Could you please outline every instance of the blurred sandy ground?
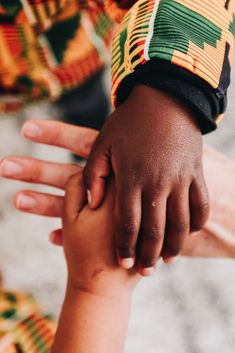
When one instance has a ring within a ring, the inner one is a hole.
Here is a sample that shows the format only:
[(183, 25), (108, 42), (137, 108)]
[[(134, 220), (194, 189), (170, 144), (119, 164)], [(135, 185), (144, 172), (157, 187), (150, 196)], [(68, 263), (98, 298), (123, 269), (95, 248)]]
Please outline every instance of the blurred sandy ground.
[[(126, 348), (126, 353), (222, 353), (235, 353), (235, 262), (223, 260), (197, 260), (179, 259), (176, 263), (169, 267), (159, 264), (158, 270), (153, 278), (142, 281), (135, 294), (133, 306), (133, 311)], [(66, 270), (61, 250), (50, 245), (47, 239), (48, 231), (59, 225), (58, 221), (29, 216), (20, 213), (13, 208), (12, 199), (14, 192), (22, 188), (27, 188), (26, 184), (0, 180), (0, 267), (3, 271), (7, 287), (31, 292), (36, 296), (46, 311), (57, 313), (61, 305), (65, 286)], [(11, 154), (24, 155), (29, 155), (50, 160), (64, 161), (69, 159), (68, 154), (60, 149), (33, 145), (23, 140), (20, 135), (20, 128), (25, 118), (54, 118), (54, 113), (50, 111), (47, 105), (42, 104), (38, 107), (27, 108), (23, 116), (15, 118), (0, 117), (0, 157)], [(234, 121), (235, 101), (235, 74), (233, 74), (233, 83), (230, 89), (229, 107), (226, 118), (221, 124), (219, 130), (209, 136), (205, 140), (218, 149), (235, 159), (235, 125)], [(113, 324), (115, 330), (115, 320)]]

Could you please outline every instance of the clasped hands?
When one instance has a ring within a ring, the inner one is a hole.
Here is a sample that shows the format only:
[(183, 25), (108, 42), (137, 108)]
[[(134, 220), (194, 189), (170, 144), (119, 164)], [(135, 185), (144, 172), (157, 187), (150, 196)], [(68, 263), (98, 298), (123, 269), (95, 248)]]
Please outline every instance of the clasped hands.
[[(67, 149), (85, 158), (89, 157), (84, 173), (84, 180), (89, 193), (90, 208), (95, 209), (100, 206), (105, 195), (106, 181), (113, 171), (114, 176), (115, 192), (114, 211), (116, 255), (119, 262), (124, 268), (131, 269), (135, 261), (141, 275), (149, 275), (153, 273), (156, 262), (161, 256), (167, 263), (182, 251), (184, 242), (191, 231), (199, 230), (204, 224), (208, 216), (208, 197), (202, 171), (202, 147), (201, 134), (189, 113), (179, 102), (158, 91), (143, 87), (137, 87), (125, 103), (112, 114), (99, 135), (96, 131), (51, 121), (30, 121), (25, 124), (22, 131), (25, 137), (35, 142), (59, 146)], [(49, 185), (64, 190), (68, 179), (73, 175), (81, 171), (81, 167), (73, 164), (63, 164), (41, 161), (30, 158), (10, 157), (2, 161), (0, 169), (1, 175), (8, 178)], [(61, 217), (65, 197), (26, 190), (18, 193), (14, 200), (16, 207), (22, 211), (52, 217)], [(62, 230), (56, 230), (49, 235), (53, 243), (61, 244)], [(145, 99), (145, 105), (141, 104)], [(156, 98), (158, 103), (156, 108)]]

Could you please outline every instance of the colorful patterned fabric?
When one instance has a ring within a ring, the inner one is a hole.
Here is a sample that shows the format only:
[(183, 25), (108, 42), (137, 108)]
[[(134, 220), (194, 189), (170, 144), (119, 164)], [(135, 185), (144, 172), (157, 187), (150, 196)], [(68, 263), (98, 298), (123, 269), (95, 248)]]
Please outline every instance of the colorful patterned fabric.
[[(118, 105), (120, 92), (126, 97), (129, 91), (124, 88), (129, 79), (135, 82), (135, 74), (144, 76), (148, 62), (155, 63), (155, 69), (161, 60), (169, 66), (169, 72), (172, 66), (178, 69), (179, 76), (186, 70), (186, 81), (195, 86), (196, 99), (192, 98), (192, 106), (205, 111), (204, 115), (210, 115), (211, 125), (206, 130), (214, 129), (215, 121), (219, 121), (224, 110), (232, 60), (235, 26), (235, 0), (10, 0), (0, 0), (0, 90), (4, 93), (16, 93), (29, 98), (49, 97), (55, 99), (64, 93), (80, 85), (95, 72), (104, 66), (107, 60), (110, 43), (112, 42), (112, 99), (114, 107)], [(18, 102), (0, 101), (0, 110), (19, 108)], [(156, 82), (162, 66), (152, 74)], [(196, 93), (202, 91), (202, 98)], [(177, 76), (175, 70), (171, 77)], [(119, 25), (115, 27), (114, 23), (118, 21)], [(187, 95), (186, 87), (183, 95)]]
[(113, 55), (112, 72), (113, 78), (112, 97), (115, 106), (118, 89), (126, 77), (141, 69), (148, 61), (160, 59), (187, 70), (207, 83), (219, 94), (224, 94), (229, 84), (229, 76), (232, 59), (235, 29), (235, 1), (214, 0), (139, 0), (126, 15), (117, 30), (113, 43)]
[[(113, 23), (103, 10), (102, 6), (97, 3), (92, 5), (87, 12), (86, 6), (79, 4), (77, 0), (13, 0), (9, 1), (0, 0), (0, 88), (3, 93), (16, 93), (31, 98), (40, 98), (48, 96), (53, 99), (83, 83), (87, 78), (102, 67), (107, 60), (107, 48), (109, 47), (112, 33)], [(0, 108), (4, 108), (4, 103), (1, 103)], [(10, 107), (15, 106), (10, 103)]]
[(48, 317), (43, 315), (35, 300), (30, 296), (17, 292), (0, 290), (0, 353), (49, 353), (54, 338), (55, 328), (55, 322)]

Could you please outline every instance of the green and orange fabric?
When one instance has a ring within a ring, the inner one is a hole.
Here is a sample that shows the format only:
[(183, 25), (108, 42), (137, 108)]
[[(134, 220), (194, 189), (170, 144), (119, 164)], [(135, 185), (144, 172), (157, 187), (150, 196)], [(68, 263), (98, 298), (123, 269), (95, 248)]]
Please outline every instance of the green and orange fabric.
[(0, 292), (0, 353), (20, 352), (21, 353), (49, 353), (54, 338), (55, 328), (55, 322), (49, 317), (44, 315), (34, 299), (29, 295), (17, 292), (2, 290)]
[[(226, 95), (229, 84), (233, 53), (235, 25), (235, 0), (29, 0), (0, 0), (0, 87), (1, 97), (6, 93), (13, 93), (21, 96), (25, 102), (32, 99), (47, 97), (54, 99), (79, 86), (108, 62), (111, 57), (110, 48), (112, 43), (112, 100), (115, 108), (128, 97), (134, 85), (141, 83), (165, 90), (178, 96), (189, 104), (195, 111), (199, 125), (203, 133), (213, 130), (221, 119), (226, 107)], [(0, 111), (18, 109), (20, 105), (17, 100), (13, 104), (0, 99)]]
[[(55, 99), (64, 93), (80, 85), (95, 72), (104, 66), (107, 60), (106, 47), (110, 46), (113, 23), (105, 14), (102, 7), (98, 3), (87, 11), (75, 0), (38, 0), (26, 1), (14, 0), (10, 1), (0, 0), (0, 86), (2, 93), (12, 93), (20, 94), (26, 99), (49, 97)], [(4, 110), (4, 104), (0, 102), (0, 109)]]
[[(133, 84), (141, 82), (165, 89), (170, 88), (161, 81), (178, 78), (178, 86), (185, 81), (209, 95), (214, 95), (214, 101), (220, 103), (219, 107), (215, 108), (211, 120), (206, 122), (205, 130), (213, 129), (216, 122), (220, 121), (224, 108), (227, 88), (229, 84), (233, 53), (235, 24), (235, 1), (214, 0), (138, 0), (127, 14), (117, 29), (113, 43), (112, 82), (112, 97), (115, 107), (129, 94)], [(172, 85), (172, 91), (178, 88)]]

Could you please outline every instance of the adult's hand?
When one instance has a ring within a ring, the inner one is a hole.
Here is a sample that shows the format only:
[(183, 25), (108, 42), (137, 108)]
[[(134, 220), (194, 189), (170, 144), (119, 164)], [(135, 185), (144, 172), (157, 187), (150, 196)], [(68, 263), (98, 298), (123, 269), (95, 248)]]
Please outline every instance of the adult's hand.
[[(33, 142), (54, 146), (58, 146), (68, 150), (81, 157), (87, 158), (97, 137), (97, 131), (91, 129), (70, 125), (55, 121), (45, 121), (35, 120), (26, 122), (22, 129), (23, 136)], [(1, 160), (0, 167), (0, 175), (5, 178), (50, 186), (63, 190), (69, 178), (81, 170), (79, 165), (67, 163), (68, 164), (48, 162), (32, 158), (23, 158), (15, 156), (10, 156)], [(14, 200), (15, 207), (19, 210), (28, 213), (36, 214), (51, 217), (61, 217), (64, 203), (64, 197), (53, 194), (48, 194), (30, 190), (22, 190), (15, 195)], [(52, 236), (52, 241), (61, 243), (60, 232), (55, 232)]]

